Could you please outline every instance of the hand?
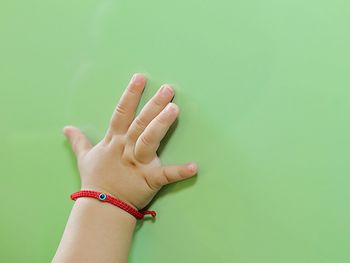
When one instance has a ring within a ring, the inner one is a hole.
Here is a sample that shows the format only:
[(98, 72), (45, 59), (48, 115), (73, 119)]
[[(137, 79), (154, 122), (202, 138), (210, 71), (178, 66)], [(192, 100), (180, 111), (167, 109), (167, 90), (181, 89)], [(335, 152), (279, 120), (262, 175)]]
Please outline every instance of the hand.
[(156, 153), (161, 141), (176, 118), (179, 112), (178, 106), (170, 102), (175, 93), (169, 85), (163, 85), (159, 90), (143, 108), (138, 116), (134, 118), (137, 106), (141, 97), (146, 81), (143, 75), (135, 74), (129, 83), (114, 111), (105, 136), (100, 142), (93, 146), (87, 137), (77, 128), (73, 126), (64, 126), (63, 132), (68, 138), (76, 156), (81, 180), (81, 189), (95, 190), (107, 193), (120, 199), (139, 210), (146, 206), (164, 185), (191, 177), (196, 174), (198, 168), (195, 162), (178, 165), (162, 166)]

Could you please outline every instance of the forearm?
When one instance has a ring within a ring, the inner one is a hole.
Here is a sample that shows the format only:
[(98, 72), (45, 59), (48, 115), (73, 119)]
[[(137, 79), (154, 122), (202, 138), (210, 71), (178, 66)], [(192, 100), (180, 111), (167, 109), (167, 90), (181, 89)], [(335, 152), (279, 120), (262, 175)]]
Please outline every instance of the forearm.
[(136, 223), (136, 218), (125, 211), (108, 203), (103, 203), (93, 198), (80, 198), (76, 200), (71, 212), (60, 243), (52, 262), (55, 263), (64, 263), (72, 262), (77, 263), (82, 262), (86, 263), (90, 262), (121, 263), (127, 262), (129, 249)]

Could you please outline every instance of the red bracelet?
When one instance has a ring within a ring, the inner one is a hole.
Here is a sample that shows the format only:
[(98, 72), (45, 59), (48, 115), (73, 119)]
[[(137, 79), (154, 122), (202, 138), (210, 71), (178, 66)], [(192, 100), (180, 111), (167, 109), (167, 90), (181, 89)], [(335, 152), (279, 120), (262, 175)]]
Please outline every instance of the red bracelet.
[(70, 195), (71, 199), (75, 201), (77, 198), (84, 197), (90, 197), (98, 199), (100, 201), (104, 202), (108, 202), (124, 210), (132, 215), (137, 219), (143, 219), (145, 214), (151, 214), (154, 219), (156, 215), (156, 211), (139, 211), (135, 209), (123, 201), (105, 193), (91, 190), (81, 190)]

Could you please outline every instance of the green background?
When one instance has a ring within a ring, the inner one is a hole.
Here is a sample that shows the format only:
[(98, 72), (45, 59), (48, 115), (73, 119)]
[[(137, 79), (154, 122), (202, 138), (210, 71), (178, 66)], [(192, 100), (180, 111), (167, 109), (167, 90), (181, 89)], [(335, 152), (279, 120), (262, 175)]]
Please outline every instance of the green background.
[(195, 160), (199, 165), (199, 172), (195, 178), (167, 186), (155, 198), (151, 208), (159, 212), (156, 221), (139, 222), (135, 234), (129, 262), (169, 263), (186, 262), (291, 263), (350, 262), (349, 189), (350, 155), (349, 151), (350, 75), (350, 2), (343, 0), (324, 1), (314, 0), (225, 0), (133, 1), (87, 0), (68, 1), (56, 0), (0, 0), (0, 139), (1, 212), (0, 223), (0, 262), (49, 262), (54, 255), (73, 204), (68, 195), (79, 189), (79, 178), (74, 156), (62, 132), (63, 125), (70, 124), (78, 126), (96, 143), (103, 137), (113, 110), (133, 73), (144, 72), (149, 80), (138, 109), (142, 108), (164, 82), (172, 84), (176, 93), (174, 101), (180, 108), (179, 116), (161, 145), (160, 158), (164, 164), (179, 164)]

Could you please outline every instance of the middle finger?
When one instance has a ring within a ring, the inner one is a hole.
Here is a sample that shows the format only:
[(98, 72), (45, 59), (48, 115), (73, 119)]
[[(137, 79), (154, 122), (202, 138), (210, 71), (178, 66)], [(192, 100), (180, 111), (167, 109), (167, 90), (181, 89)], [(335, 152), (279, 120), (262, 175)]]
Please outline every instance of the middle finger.
[(151, 121), (164, 109), (166, 105), (170, 102), (174, 95), (174, 91), (170, 85), (164, 84), (152, 98), (143, 108), (138, 116), (134, 120), (130, 126), (127, 133), (127, 138), (130, 144), (135, 144), (138, 138), (146, 128)]

